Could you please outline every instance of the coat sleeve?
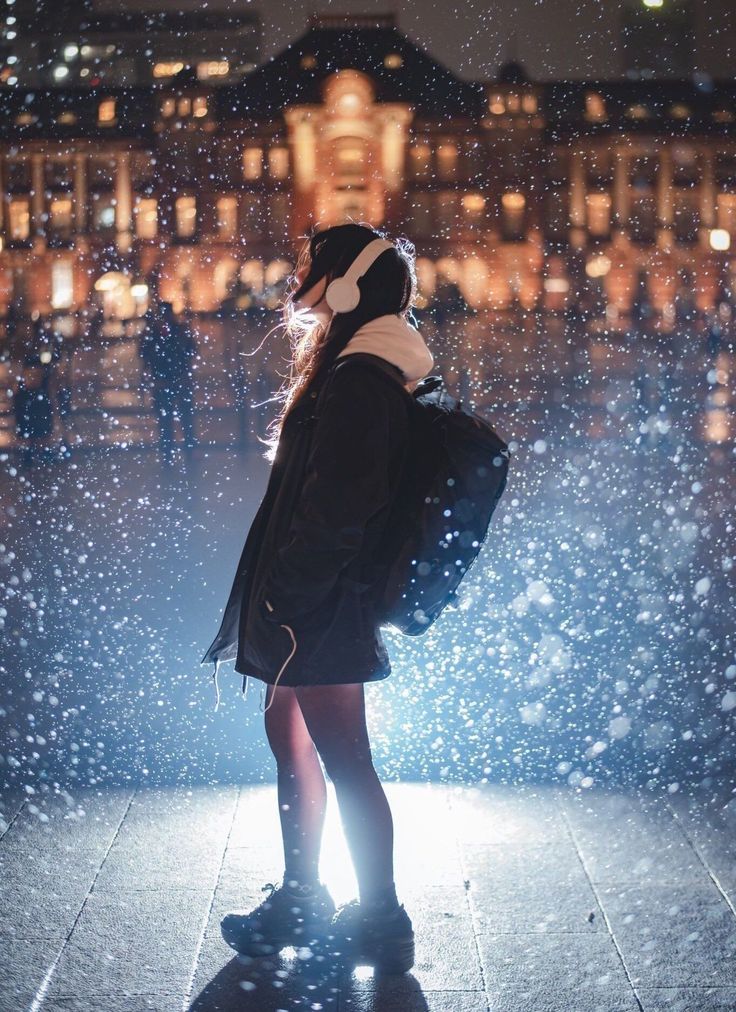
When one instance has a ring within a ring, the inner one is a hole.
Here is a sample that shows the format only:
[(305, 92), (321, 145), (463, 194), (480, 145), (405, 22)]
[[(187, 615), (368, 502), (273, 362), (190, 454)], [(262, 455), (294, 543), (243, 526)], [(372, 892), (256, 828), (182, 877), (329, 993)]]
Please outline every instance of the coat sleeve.
[[(267, 573), (261, 597), (262, 612), (272, 622), (298, 622), (300, 616), (319, 607), (334, 587), (341, 572), (359, 552), (368, 521), (389, 501), (388, 465), (389, 461), (389, 403), (381, 386), (361, 369), (340, 368), (333, 377), (313, 432), (302, 491), (291, 521), (288, 535)], [(262, 608), (267, 599), (273, 611)]]

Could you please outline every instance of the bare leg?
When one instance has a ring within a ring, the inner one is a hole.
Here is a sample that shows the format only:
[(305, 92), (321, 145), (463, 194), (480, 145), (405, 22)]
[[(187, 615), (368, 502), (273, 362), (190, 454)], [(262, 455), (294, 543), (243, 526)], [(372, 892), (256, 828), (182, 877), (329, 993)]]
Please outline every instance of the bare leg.
[(326, 804), (326, 786), (318, 755), (307, 728), (293, 688), (279, 687), (268, 689), (267, 702), (275, 691), (275, 697), (265, 716), (265, 724), (268, 740), (277, 763), (278, 800), (284, 850), (286, 880), (293, 879), (301, 884), (314, 883), (318, 880), (319, 857)]
[(393, 822), (387, 799), (373, 765), (365, 717), (364, 685), (352, 684), (298, 687), (294, 691), (311, 737), (335, 786), (342, 821), (358, 880), (361, 902), (369, 902), (393, 889)]

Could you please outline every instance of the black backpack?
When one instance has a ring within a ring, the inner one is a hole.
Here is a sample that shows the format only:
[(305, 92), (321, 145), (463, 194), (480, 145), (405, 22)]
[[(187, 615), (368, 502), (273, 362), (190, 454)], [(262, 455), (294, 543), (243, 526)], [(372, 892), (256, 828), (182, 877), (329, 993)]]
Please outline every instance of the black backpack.
[(491, 518), (506, 485), (510, 454), (508, 447), (484, 418), (466, 408), (444, 388), (442, 376), (426, 376), (411, 393), (407, 391), (394, 366), (379, 357), (362, 353), (360, 357), (394, 378), (406, 393), (410, 425), (410, 437), (403, 473), (388, 515), (384, 539), (376, 553), (372, 594), (376, 605), (376, 616), (381, 625), (391, 625), (408, 635), (421, 635), (434, 623), (446, 606), (454, 606), (457, 587), (477, 557), (486, 538)]

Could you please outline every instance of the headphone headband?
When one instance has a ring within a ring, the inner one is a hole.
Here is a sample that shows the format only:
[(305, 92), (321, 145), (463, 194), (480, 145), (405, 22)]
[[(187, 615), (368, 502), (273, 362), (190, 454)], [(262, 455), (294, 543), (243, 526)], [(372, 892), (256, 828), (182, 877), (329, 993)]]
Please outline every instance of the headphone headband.
[(393, 248), (393, 244), (382, 238), (376, 238), (367, 244), (367, 246), (361, 251), (345, 273), (344, 276), (347, 280), (355, 282), (366, 273), (375, 261), (385, 250)]
[(357, 284), (358, 279), (364, 275), (376, 260), (385, 250), (395, 248), (392, 242), (379, 237), (368, 243), (351, 264), (344, 275), (332, 281), (326, 290), (325, 297), (328, 304), (334, 313), (343, 313), (350, 312), (358, 306), (360, 299), (360, 291)]

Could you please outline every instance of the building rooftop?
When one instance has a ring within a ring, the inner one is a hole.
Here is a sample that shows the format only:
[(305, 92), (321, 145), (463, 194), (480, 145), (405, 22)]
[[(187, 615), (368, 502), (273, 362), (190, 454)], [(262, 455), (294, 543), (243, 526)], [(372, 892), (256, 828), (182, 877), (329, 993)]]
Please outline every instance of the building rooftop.
[(318, 103), (322, 101), (322, 87), (324, 80), (336, 71), (349, 68), (363, 70), (375, 81), (377, 102), (409, 102), (418, 113), (438, 118), (449, 116), (477, 117), (483, 115), (485, 100), (482, 85), (462, 80), (414, 43), (384, 16), (372, 19), (339, 18), (335, 25), (333, 18), (322, 16), (319, 21), (312, 24), (303, 35), (286, 47), (282, 52), (247, 75), (238, 83), (222, 89), (219, 95), (220, 113), (224, 119), (271, 117), (289, 103)]
[[(7, 139), (92, 137), (145, 138), (154, 134), (158, 97), (170, 89), (199, 86), (216, 94), (212, 109), (218, 121), (269, 121), (278, 118), (286, 105), (322, 103), (324, 81), (337, 71), (354, 68), (371, 76), (377, 103), (408, 103), (419, 117), (435, 122), (465, 120), (478, 123), (488, 115), (486, 91), (495, 82), (463, 81), (401, 32), (390, 15), (368, 16), (319, 15), (314, 17), (306, 32), (279, 53), (236, 82), (228, 84), (201, 83), (189, 68), (165, 84), (120, 88), (87, 87), (34, 89), (0, 88), (0, 136)], [(731, 135), (736, 117), (736, 81), (716, 80), (703, 76), (682, 80), (583, 80), (536, 83), (548, 141), (577, 135), (622, 131), (675, 136), (702, 133)], [(495, 81), (510, 86), (530, 83), (523, 67), (516, 59), (503, 63)], [(107, 96), (117, 98), (115, 121), (104, 127), (98, 123), (99, 102)], [(587, 106), (589, 92), (600, 94), (605, 114), (598, 120), (590, 116)]]

